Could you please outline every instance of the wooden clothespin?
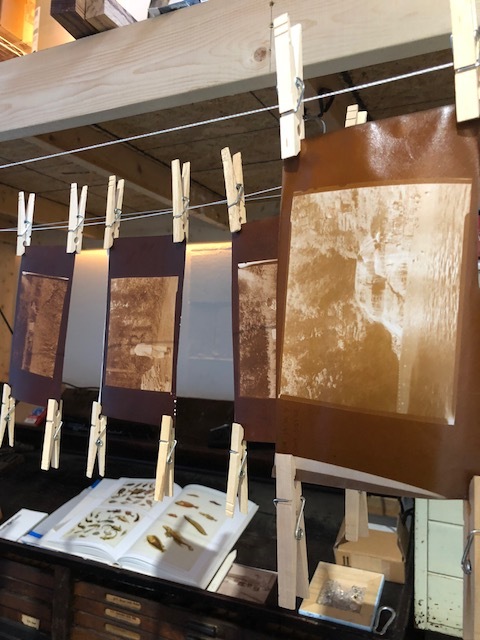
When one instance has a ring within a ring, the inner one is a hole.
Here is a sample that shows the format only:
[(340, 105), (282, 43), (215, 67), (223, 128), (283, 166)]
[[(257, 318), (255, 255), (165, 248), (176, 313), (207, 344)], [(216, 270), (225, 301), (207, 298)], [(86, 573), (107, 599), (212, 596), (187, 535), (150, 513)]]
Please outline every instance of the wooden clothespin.
[(98, 457), (98, 465), (99, 475), (103, 477), (105, 473), (106, 445), (106, 438), (107, 418), (101, 414), (102, 408), (100, 402), (93, 402), (90, 433), (87, 460), (87, 469), (86, 476), (92, 478), (96, 458)]
[(72, 182), (70, 192), (69, 221), (67, 239), (67, 253), (80, 253), (82, 248), (83, 230), (85, 215), (88, 188), (86, 185), (82, 187), (80, 198), (80, 202), (78, 199), (77, 184)]
[(477, 640), (480, 636), (480, 609), (479, 605), (480, 591), (480, 476), (474, 476), (470, 484), (468, 501), (464, 502), (464, 525), (465, 547), (461, 563), (464, 575), (463, 632), (462, 637), (466, 640)]
[(154, 498), (159, 501), (163, 500), (164, 496), (173, 496), (174, 464), (174, 452), (177, 442), (175, 439), (175, 433), (172, 417), (164, 415), (162, 418), (161, 429), (157, 462), (155, 491)]
[(232, 158), (229, 147), (224, 147), (221, 152), (226, 191), (230, 231), (233, 233), (240, 231), (242, 224), (246, 223), (245, 190), (244, 186), (243, 171), (241, 153), (237, 152)]
[(35, 196), (34, 192), (29, 194), (27, 206), (25, 202), (25, 192), (19, 192), (18, 201), (18, 216), (17, 239), (17, 243), (16, 256), (22, 256), (25, 252), (25, 247), (30, 246), (32, 233), (34, 209)]
[(456, 112), (457, 122), (462, 122), (480, 117), (479, 85), (480, 81), (479, 52), (479, 34), (475, 0), (450, 0), (450, 7), (452, 26), (452, 44), (455, 79)]
[(177, 159), (172, 161), (171, 167), (172, 175), (172, 194), (173, 216), (173, 242), (176, 243), (188, 240), (189, 226), (188, 212), (190, 197), (190, 162), (183, 163), (181, 170), (180, 167), (180, 161)]
[(277, 555), (279, 606), (289, 609), (296, 609), (296, 597), (306, 598), (309, 594), (308, 565), (304, 518), (303, 514), (305, 503), (302, 493), (301, 483), (295, 479), (296, 475), (296, 467), (294, 457), (288, 454), (277, 454), (275, 455), (276, 495), (275, 501), (277, 514)]
[(367, 495), (365, 491), (346, 489), (345, 494), (345, 538), (349, 541), (358, 541), (359, 537), (368, 537), (369, 533), (368, 522), (368, 516)]
[(4, 383), (3, 387), (1, 408), (0, 415), (0, 446), (2, 445), (6, 431), (8, 431), (8, 443), (10, 447), (14, 447), (15, 407), (15, 400), (11, 395), (11, 387), (6, 383)]
[(234, 516), (237, 496), (238, 495), (240, 513), (247, 513), (248, 509), (248, 486), (247, 463), (247, 450), (243, 427), (237, 423), (233, 423), (232, 428), (227, 486), (226, 503), (226, 515), (230, 517)]
[(297, 24), (291, 27), (288, 14), (283, 14), (274, 20), (274, 31), (277, 78), (277, 87), (280, 117), (281, 158), (284, 159), (298, 155), (300, 151), (300, 144), (305, 135), (303, 98), (304, 98), (302, 37), (301, 25)]
[(62, 420), (62, 412), (63, 404), (61, 400), (59, 404), (55, 399), (49, 399), (47, 407), (46, 422), (42, 455), (41, 466), (41, 470), (48, 471), (51, 465), (54, 469), (59, 469), (60, 443)]
[(368, 114), (367, 111), (359, 111), (359, 108), (357, 104), (352, 105), (348, 106), (346, 115), (345, 124), (345, 128), (357, 125), (366, 123)]
[(124, 190), (124, 179), (119, 179), (117, 183), (116, 176), (110, 176), (109, 178), (107, 195), (106, 216), (104, 242), (104, 249), (110, 249), (112, 246), (115, 238), (119, 237), (119, 231), (122, 211)]

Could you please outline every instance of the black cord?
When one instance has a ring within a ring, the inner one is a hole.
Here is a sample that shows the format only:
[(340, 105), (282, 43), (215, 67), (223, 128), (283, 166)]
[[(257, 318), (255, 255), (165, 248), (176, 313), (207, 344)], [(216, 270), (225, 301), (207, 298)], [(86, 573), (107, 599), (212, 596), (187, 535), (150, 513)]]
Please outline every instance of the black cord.
[[(352, 94), (361, 111), (367, 111), (368, 114), (368, 109), (364, 101), (360, 95), (359, 92), (355, 90), (352, 90)], [(354, 87), (354, 84), (350, 74), (348, 71), (340, 73), (343, 80), (348, 87)]]
[(0, 306), (0, 313), (3, 319), (11, 334), (13, 335), (13, 330), (5, 315), (3, 311)]

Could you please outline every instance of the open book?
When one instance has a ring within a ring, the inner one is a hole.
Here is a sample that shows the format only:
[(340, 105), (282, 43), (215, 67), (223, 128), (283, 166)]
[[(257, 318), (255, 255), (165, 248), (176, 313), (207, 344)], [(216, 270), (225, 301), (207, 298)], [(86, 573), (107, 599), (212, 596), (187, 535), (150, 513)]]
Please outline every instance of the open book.
[(90, 490), (80, 502), (41, 538), (40, 546), (117, 565), (138, 572), (202, 588), (206, 588), (258, 508), (254, 503), (249, 502), (247, 515), (236, 512), (232, 519), (225, 515), (225, 493), (199, 485), (188, 485), (182, 490), (178, 485), (174, 485), (174, 495), (159, 502), (154, 501), (154, 480), (121, 478), (115, 481), (106, 479)]

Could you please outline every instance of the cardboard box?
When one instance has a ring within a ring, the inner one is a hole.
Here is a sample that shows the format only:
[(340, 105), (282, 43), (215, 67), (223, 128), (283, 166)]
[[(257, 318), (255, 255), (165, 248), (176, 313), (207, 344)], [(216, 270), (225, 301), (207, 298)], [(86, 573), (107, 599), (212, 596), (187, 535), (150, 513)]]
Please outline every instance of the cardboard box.
[(398, 501), (392, 498), (368, 497), (369, 521), (369, 536), (361, 538), (355, 542), (347, 541), (345, 537), (345, 521), (341, 526), (334, 545), (334, 554), (336, 564), (372, 571), (384, 574), (386, 580), (398, 583), (405, 583), (405, 561), (408, 545), (408, 533), (400, 518), (400, 506)]

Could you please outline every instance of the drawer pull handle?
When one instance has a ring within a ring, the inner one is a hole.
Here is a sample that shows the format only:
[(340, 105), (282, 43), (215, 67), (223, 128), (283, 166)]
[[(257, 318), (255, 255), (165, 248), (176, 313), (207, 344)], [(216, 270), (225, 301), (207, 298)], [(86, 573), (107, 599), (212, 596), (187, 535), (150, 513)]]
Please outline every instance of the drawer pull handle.
[[(214, 625), (207, 624), (199, 622), (189, 622), (187, 626), (187, 631), (200, 634), (209, 638), (218, 638), (218, 627)], [(192, 636), (190, 640), (202, 640), (200, 639), (196, 639)]]

